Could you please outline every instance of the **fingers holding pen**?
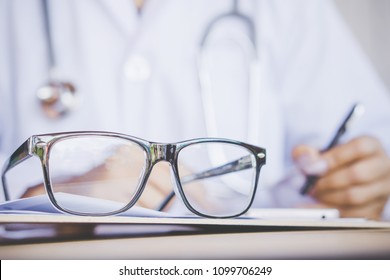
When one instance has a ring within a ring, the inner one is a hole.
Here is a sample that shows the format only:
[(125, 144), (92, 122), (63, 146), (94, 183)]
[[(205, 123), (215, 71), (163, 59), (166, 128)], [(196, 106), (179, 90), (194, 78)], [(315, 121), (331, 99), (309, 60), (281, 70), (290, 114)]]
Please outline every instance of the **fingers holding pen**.
[(390, 160), (378, 140), (372, 137), (365, 136), (354, 139), (344, 144), (339, 145), (328, 151), (322, 154), (322, 158), (327, 162), (329, 169), (317, 182), (313, 194), (319, 195), (330, 190), (341, 190), (351, 188), (356, 188), (356, 190), (346, 192), (363, 191), (364, 187), (370, 187), (371, 191), (377, 196), (382, 195), (388, 188), (384, 186), (380, 188), (374, 188), (379, 184), (388, 184), (390, 167)]
[(293, 157), (306, 175), (315, 175), (318, 179), (315, 181), (314, 186), (309, 193), (313, 197), (320, 203), (326, 204), (339, 209), (343, 216), (362, 216), (374, 218), (380, 218), (381, 212), (390, 194), (390, 159), (387, 155), (383, 147), (378, 140), (372, 137), (365, 136), (356, 138), (346, 143), (334, 147), (328, 151), (322, 153), (319, 151), (306, 146), (297, 147), (293, 152)]
[(326, 173), (331, 172), (337, 169), (341, 166), (348, 165), (362, 158), (365, 158), (381, 152), (381, 145), (378, 140), (372, 137), (363, 136), (352, 140), (351, 141), (334, 147), (328, 151), (321, 153), (321, 151), (312, 147), (305, 145), (300, 145), (294, 148), (292, 152), (292, 157), (301, 169), (308, 175), (323, 175)]
[(343, 166), (347, 166), (352, 164), (358, 161), (378, 155), (383, 153), (383, 149), (381, 144), (378, 139), (368, 136), (360, 136), (362, 137), (355, 138), (348, 142), (343, 144), (338, 145), (327, 151), (321, 154), (321, 158), (327, 162), (328, 168), (328, 172), (332, 172), (338, 169)]
[(375, 179), (387, 175), (390, 168), (389, 160), (379, 141), (372, 137), (360, 137), (354, 139), (347, 143), (338, 145), (330, 150), (323, 153), (316, 149), (305, 145), (297, 146), (293, 151), (292, 155), (299, 168), (307, 175), (314, 175), (319, 177), (316, 183), (316, 189), (318, 190), (333, 188), (337, 189), (349, 186), (352, 184), (356, 185), (370, 182)]
[(297, 165), (302, 171), (306, 175), (315, 176), (319, 176), (323, 175), (328, 172), (329, 166), (325, 159), (323, 159), (319, 150), (309, 146), (304, 145), (300, 145), (295, 147), (292, 152), (292, 156)]
[(389, 177), (390, 163), (386, 155), (382, 155), (372, 156), (374, 155), (368, 157), (361, 160), (354, 161), (348, 164), (342, 165), (328, 172), (321, 177), (319, 179), (316, 184), (315, 189), (316, 192), (320, 192), (325, 191), (331, 189), (341, 189), (346, 188), (352, 185), (360, 186), (374, 182), (382, 178)]

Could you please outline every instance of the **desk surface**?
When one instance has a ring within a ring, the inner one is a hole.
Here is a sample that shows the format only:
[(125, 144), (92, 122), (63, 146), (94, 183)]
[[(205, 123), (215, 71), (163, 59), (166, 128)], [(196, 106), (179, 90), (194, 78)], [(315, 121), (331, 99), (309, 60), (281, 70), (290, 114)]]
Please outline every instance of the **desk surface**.
[(276, 232), (256, 232), (224, 233), (139, 237), (55, 242), (13, 245), (0, 245), (0, 259), (7, 259), (346, 259), (390, 259), (390, 229), (343, 229), (339, 230), (280, 231)]
[[(351, 259), (359, 258), (390, 259), (390, 223), (386, 222), (338, 220), (334, 221), (314, 221), (296, 220), (298, 221), (235, 219), (228, 220), (214, 219), (197, 219), (125, 218), (121, 217), (99, 218), (64, 216), (41, 216), (1, 215), (0, 224), (11, 233), (8, 239), (6, 235), (7, 231), (3, 231), (0, 241), (0, 259), (7, 259), (313, 259)], [(31, 236), (36, 230), (41, 230), (37, 238)], [(28, 234), (29, 238), (23, 237), (23, 229)]]

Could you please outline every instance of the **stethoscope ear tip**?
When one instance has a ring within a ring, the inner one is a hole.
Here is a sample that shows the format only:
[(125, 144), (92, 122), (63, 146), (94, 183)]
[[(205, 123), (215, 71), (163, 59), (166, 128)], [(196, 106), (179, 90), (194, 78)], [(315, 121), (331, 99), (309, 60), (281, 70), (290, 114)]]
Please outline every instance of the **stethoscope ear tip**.
[(41, 105), (42, 109), (46, 116), (50, 118), (58, 118), (65, 115), (71, 111), (76, 107), (78, 103), (76, 91), (76, 87), (71, 83), (67, 82), (55, 81), (50, 81), (50, 82), (42, 86), (36, 91), (36, 95)]

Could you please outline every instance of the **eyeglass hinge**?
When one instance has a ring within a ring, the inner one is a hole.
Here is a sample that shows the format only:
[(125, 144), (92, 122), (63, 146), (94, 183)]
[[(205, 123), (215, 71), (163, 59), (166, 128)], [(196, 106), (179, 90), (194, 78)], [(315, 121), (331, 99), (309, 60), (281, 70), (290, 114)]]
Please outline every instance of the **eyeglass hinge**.
[(32, 153), (36, 155), (40, 158), (42, 159), (45, 157), (47, 150), (47, 143), (44, 141), (38, 138), (35, 138), (33, 142), (31, 143), (32, 145)]
[(261, 159), (265, 158), (265, 153), (260, 152), (260, 153), (257, 154), (257, 156)]

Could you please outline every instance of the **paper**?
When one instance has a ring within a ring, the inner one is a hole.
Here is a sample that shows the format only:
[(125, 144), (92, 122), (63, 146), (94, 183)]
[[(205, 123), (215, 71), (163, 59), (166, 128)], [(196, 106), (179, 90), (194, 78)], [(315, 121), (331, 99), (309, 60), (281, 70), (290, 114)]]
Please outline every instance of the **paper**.
[(292, 220), (297, 220), (304, 219), (311, 220), (340, 219), (340, 214), (337, 209), (311, 209), (301, 208), (303, 209), (295, 208), (285, 208), (277, 209), (279, 208), (259, 209), (250, 209), (245, 216), (253, 218), (272, 220), (282, 219), (283, 220), (287, 219)]
[[(325, 219), (335, 219), (339, 218), (339, 211), (336, 209), (304, 209), (282, 208), (252, 208), (240, 218), (265, 219), (263, 220), (285, 219), (289, 220), (304, 219), (314, 219), (318, 220)], [(35, 215), (39, 214), (50, 215), (71, 215), (60, 211), (52, 205), (46, 194), (37, 196), (10, 201), (0, 204), (0, 214), (12, 214)], [(100, 209), (107, 212), (114, 207), (117, 202), (93, 198), (87, 198), (83, 196), (61, 193), (55, 194), (62, 199), (60, 200), (69, 207), (73, 205), (85, 205), (86, 209), (92, 209), (90, 208)], [(152, 218), (163, 217), (168, 218), (199, 217), (191, 213), (183, 214), (185, 211), (165, 212), (159, 211), (136, 206), (131, 207), (133, 208), (114, 216), (137, 217), (154, 217)], [(117, 209), (120, 209), (122, 204), (118, 204)]]
[[(71, 225), (71, 232), (65, 223), (64, 218), (68, 217), (72, 219), (83, 218), (83, 217), (69, 214), (61, 212), (52, 205), (46, 194), (37, 196), (10, 201), (0, 204), (0, 215), (3, 215), (1, 221), (13, 216), (29, 218), (36, 223), (24, 223), (19, 219), (14, 219), (19, 223), (5, 223), (5, 225), (0, 225), (0, 242), (10, 242), (13, 240), (29, 240), (46, 238), (66, 238), (82, 236), (87, 233), (96, 236), (117, 236), (124, 235), (128, 236), (137, 235), (168, 233), (174, 231), (195, 231), (195, 228), (188, 226), (179, 226), (169, 225), (163, 226), (159, 225), (140, 225), (130, 224), (128, 228), (124, 228), (125, 225), (106, 225), (98, 223), (92, 225), (87, 223), (79, 223)], [(84, 205), (88, 210), (95, 206), (98, 209), (112, 209), (114, 202), (101, 199), (88, 198), (76, 195), (61, 193), (55, 195), (60, 198), (63, 203), (70, 207), (77, 205), (80, 210), (80, 205)], [(134, 206), (132, 208), (122, 213), (114, 216), (146, 218), (168, 218), (177, 217), (172, 214)], [(51, 223), (42, 222), (38, 217), (44, 217), (53, 218)], [(68, 228), (63, 232), (63, 227)], [(54, 220), (58, 223), (52, 223)]]
[[(58, 210), (52, 205), (46, 194), (37, 196), (10, 201), (0, 204), (0, 214), (48, 214), (46, 215), (55, 214), (69, 215)], [(61, 197), (61, 199), (67, 206), (76, 205), (86, 205), (89, 207), (94, 206), (98, 209), (112, 209), (109, 204), (116, 203), (114, 202), (100, 199), (88, 198), (81, 196), (63, 193), (55, 194)], [(173, 217), (174, 215), (169, 213), (157, 211), (136, 206), (134, 206), (125, 212), (118, 214), (118, 216), (143, 217)], [(118, 207), (119, 210), (122, 207)]]
[[(313, 219), (317, 220), (326, 219), (334, 219), (339, 218), (339, 211), (336, 209), (303, 209), (281, 208), (253, 208), (240, 218), (247, 218), (268, 220), (281, 219), (293, 220), (300, 219)], [(71, 215), (62, 212), (55, 208), (50, 201), (46, 194), (33, 197), (25, 198), (11, 201), (0, 204), (0, 214), (22, 214), (27, 215), (31, 214), (58, 215)], [(58, 193), (57, 196), (60, 197), (62, 202), (70, 207), (73, 205), (86, 205), (87, 209), (95, 208), (104, 211), (112, 208), (116, 202), (93, 198), (88, 198), (81, 196), (63, 193)], [(191, 213), (185, 215), (182, 211), (170, 213), (158, 211), (136, 206), (131, 207), (133, 208), (114, 216), (137, 217), (154, 217), (152, 218), (163, 217), (168, 218), (199, 217)], [(121, 209), (120, 203), (116, 209)]]

